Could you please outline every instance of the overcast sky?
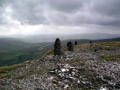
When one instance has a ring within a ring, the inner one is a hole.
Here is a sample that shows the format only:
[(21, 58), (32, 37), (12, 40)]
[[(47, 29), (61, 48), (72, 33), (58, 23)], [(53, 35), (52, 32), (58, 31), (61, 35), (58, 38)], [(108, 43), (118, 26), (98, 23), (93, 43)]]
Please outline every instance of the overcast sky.
[(22, 35), (41, 34), (73, 34), (92, 33), (103, 33), (120, 34), (120, 0), (0, 0), (0, 36), (15, 35)]

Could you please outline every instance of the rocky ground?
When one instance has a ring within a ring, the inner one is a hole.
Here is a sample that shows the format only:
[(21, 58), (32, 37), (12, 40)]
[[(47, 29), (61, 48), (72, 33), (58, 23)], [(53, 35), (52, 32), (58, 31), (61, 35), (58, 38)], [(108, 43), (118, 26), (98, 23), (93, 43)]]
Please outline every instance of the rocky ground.
[(5, 76), (0, 78), (0, 90), (120, 90), (120, 47), (113, 45), (106, 45), (102, 44), (98, 45), (93, 45), (91, 48), (88, 43), (88, 45), (79, 45), (75, 46), (74, 52), (64, 51), (64, 55), (58, 56), (50, 55), (40, 58), (39, 60), (27, 61), (21, 64), (19, 64), (20, 66), (13, 70), (8, 69), (4, 72), (3, 73), (4, 68), (0, 68), (0, 75), (1, 75)]

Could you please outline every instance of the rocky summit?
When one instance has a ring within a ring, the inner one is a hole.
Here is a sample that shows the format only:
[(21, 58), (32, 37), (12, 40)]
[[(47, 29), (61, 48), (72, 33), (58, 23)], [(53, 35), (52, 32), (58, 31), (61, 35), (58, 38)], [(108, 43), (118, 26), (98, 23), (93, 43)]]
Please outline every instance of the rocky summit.
[(106, 42), (104, 43), (94, 43), (92, 46), (88, 44), (83, 44), (74, 46), (74, 51), (67, 51), (65, 46), (63, 49), (64, 53), (64, 54), (59, 56), (49, 55), (39, 58), (41, 59), (31, 61), (27, 61), (23, 63), (11, 66), (0, 67), (0, 90), (120, 90), (120, 46), (119, 48), (120, 43), (118, 42)]

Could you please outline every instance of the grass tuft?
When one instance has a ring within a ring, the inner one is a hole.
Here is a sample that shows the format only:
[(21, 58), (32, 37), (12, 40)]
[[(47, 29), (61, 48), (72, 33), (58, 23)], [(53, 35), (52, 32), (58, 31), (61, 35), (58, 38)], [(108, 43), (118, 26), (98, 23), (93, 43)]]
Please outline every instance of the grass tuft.
[(107, 61), (114, 61), (118, 58), (120, 58), (120, 55), (116, 55), (114, 56), (107, 56), (109, 57), (102, 56), (100, 57)]
[(5, 72), (11, 71), (23, 66), (24, 65), (18, 64), (16, 65), (8, 66), (0, 67), (0, 74), (3, 73), (7, 73)]
[(44, 57), (48, 55), (50, 55), (54, 53), (54, 50), (52, 49), (48, 51), (41, 57)]
[(21, 74), (15, 77), (17, 78), (14, 79), (22, 79), (26, 76), (22, 74)]
[(5, 78), (11, 76), (7, 73), (4, 73), (0, 74), (0, 79)]

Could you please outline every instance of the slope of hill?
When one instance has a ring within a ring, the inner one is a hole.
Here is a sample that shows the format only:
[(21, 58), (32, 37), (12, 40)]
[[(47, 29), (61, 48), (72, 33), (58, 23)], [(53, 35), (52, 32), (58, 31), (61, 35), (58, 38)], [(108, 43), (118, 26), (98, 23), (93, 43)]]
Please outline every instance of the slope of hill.
[(40, 57), (42, 55), (52, 47), (51, 44), (52, 43), (37, 43), (39, 44), (26, 43), (20, 40), (16, 39), (1, 38), (0, 41), (0, 66), (10, 65), (17, 64), (26, 60), (31, 60), (37, 58), (35, 57)]
[(94, 43), (90, 48), (90, 45), (86, 43), (87, 44), (82, 44), (75, 46), (74, 51), (72, 52), (65, 50), (67, 49), (63, 49), (64, 51), (64, 55), (58, 56), (50, 55), (31, 61), (27, 61), (23, 63), (17, 65), (6, 67), (1, 67), (0, 70), (0, 85), (1, 89), (8, 89), (35, 90), (40, 90), (44, 89), (49, 90), (95, 90), (119, 90), (120, 88), (120, 61), (120, 42), (106, 42), (102, 43), (98, 42), (100, 43)]

